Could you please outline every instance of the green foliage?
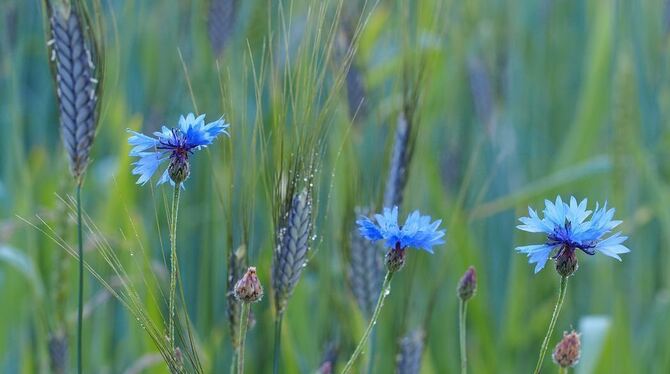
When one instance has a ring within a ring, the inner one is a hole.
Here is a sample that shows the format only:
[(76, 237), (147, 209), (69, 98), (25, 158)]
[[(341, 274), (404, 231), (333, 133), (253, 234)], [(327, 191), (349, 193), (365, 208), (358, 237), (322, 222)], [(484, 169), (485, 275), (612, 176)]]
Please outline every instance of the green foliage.
[[(104, 29), (105, 81), (101, 96), (100, 120), (82, 195), (86, 221), (85, 372), (164, 372), (169, 253), (168, 224), (171, 188), (134, 185), (126, 128), (148, 132), (175, 124), (179, 115), (190, 111), (227, 118), (232, 139), (218, 142), (193, 159), (191, 174), (181, 199), (178, 241), (183, 301), (178, 290), (178, 328), (187, 368), (207, 372), (228, 372), (232, 355), (227, 303), (227, 261), (231, 252), (244, 245), (247, 265), (256, 266), (267, 296), (251, 308), (256, 324), (246, 332), (246, 372), (266, 373), (271, 371), (275, 314), (270, 290), (272, 261), (279, 212), (290, 196), (289, 180), (314, 168), (314, 240), (283, 320), (281, 372), (314, 372), (335, 342), (339, 350), (338, 370), (347, 361), (367, 323), (349, 287), (347, 244), (355, 206), (376, 206), (382, 199), (398, 114), (402, 111), (408, 76), (417, 94), (413, 146), (402, 208), (445, 219), (448, 241), (433, 254), (408, 252), (405, 268), (397, 274), (376, 328), (375, 374), (393, 372), (399, 339), (418, 328), (425, 331), (422, 373), (459, 373), (457, 280), (469, 264), (478, 271), (478, 295), (468, 303), (468, 360), (471, 373), (531, 372), (556, 299), (558, 278), (550, 265), (538, 275), (513, 248), (531, 239), (514, 228), (527, 206), (561, 194), (611, 202), (633, 249), (620, 263), (602, 256), (582, 257), (570, 284), (550, 347), (572, 326), (582, 331), (582, 363), (575, 369), (580, 373), (670, 372), (670, 131), (669, 24), (666, 1), (395, 0), (367, 1), (238, 1), (232, 33), (218, 57), (211, 47), (207, 27), (208, 0), (127, 1), (103, 3), (92, 19)], [(48, 337), (62, 329), (69, 333), (70, 368), (74, 368), (76, 305), (75, 224), (72, 208), (73, 184), (59, 133), (57, 98), (50, 72), (44, 8), (36, 1), (11, 0), (0, 2), (0, 301), (0, 373), (49, 372)], [(367, 108), (352, 120), (347, 101), (347, 70), (352, 60), (362, 78)], [(339, 24), (350, 25), (351, 48), (338, 46)], [(357, 361), (361, 372), (368, 359), (367, 352)], [(545, 360), (544, 372), (555, 369)]]

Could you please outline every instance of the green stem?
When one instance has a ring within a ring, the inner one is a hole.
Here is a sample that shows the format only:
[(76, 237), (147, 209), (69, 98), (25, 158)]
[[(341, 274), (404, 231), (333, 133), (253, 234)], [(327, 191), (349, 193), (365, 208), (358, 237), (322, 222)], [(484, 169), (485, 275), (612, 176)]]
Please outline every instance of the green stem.
[(178, 211), (180, 192), (180, 183), (176, 183), (174, 187), (174, 192), (171, 211), (170, 234), (171, 253), (170, 258), (171, 267), (170, 268), (170, 281), (169, 304), (169, 335), (168, 335), (170, 342), (173, 355), (175, 350), (175, 337), (174, 328), (176, 292), (177, 270), (176, 234)]
[(244, 374), (244, 353), (245, 349), (246, 333), (248, 322), (250, 310), (250, 303), (242, 302), (241, 310), (240, 323), (238, 343), (239, 345), (239, 351), (237, 359), (237, 374)]
[(563, 367), (559, 367), (559, 374), (568, 374), (568, 369)]
[(273, 374), (278, 374), (280, 355), (281, 333), (281, 329), (283, 317), (283, 313), (280, 313), (277, 318), (275, 322), (274, 346), (273, 372)]
[(237, 367), (237, 363), (236, 359), (239, 348), (233, 350), (231, 358), (230, 374), (235, 374), (236, 372)]
[(377, 343), (376, 334), (376, 328), (373, 328), (370, 338), (369, 337), (370, 342), (368, 360), (367, 374), (372, 374), (373, 372), (375, 361), (374, 363), (374, 358), (376, 351), (376, 341)]
[(467, 357), (466, 334), (466, 326), (467, 304), (467, 300), (460, 299), (459, 304), (459, 333), (460, 343), (461, 365), (461, 374), (467, 374)]
[(83, 234), (82, 225), (81, 193), (81, 182), (77, 184), (76, 196), (77, 202), (77, 215), (78, 237), (79, 276), (78, 291), (77, 336), (77, 363), (78, 373), (82, 374), (82, 343), (83, 321), (83, 292), (84, 282), (83, 278), (84, 274)]
[(554, 309), (547, 333), (543, 341), (541, 348), (539, 357), (533, 374), (539, 374), (549, 343), (552, 334), (560, 311), (565, 298), (567, 287), (568, 277), (562, 277), (561, 280), (558, 299)]
[(345, 374), (350, 372), (354, 363), (362, 351), (364, 346), (365, 346), (371, 332), (376, 323), (383, 305), (383, 302), (390, 292), (390, 286), (391, 280), (394, 274), (393, 272), (387, 272), (380, 293), (373, 315), (363, 335), (354, 352), (348, 361), (341, 374)]

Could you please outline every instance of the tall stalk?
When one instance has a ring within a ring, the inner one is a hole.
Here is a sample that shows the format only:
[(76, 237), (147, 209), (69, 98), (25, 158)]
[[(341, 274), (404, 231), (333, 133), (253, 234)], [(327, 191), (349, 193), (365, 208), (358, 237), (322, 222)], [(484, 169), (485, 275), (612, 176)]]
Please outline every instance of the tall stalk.
[(172, 353), (175, 349), (174, 318), (175, 320), (175, 299), (178, 267), (176, 247), (176, 232), (180, 191), (180, 183), (175, 183), (171, 212), (170, 223), (170, 235), (171, 251), (170, 260), (171, 264), (170, 273), (169, 311), (169, 337)]
[(367, 374), (371, 374), (373, 373), (374, 365), (374, 358), (376, 351), (376, 330), (373, 326), (373, 329), (371, 333), (369, 348), (368, 362), (367, 369)]
[(552, 334), (566, 294), (568, 277), (562, 275), (560, 286), (558, 299), (554, 309), (547, 333), (543, 341), (541, 348), (539, 357), (533, 374), (539, 374), (540, 372), (544, 357), (548, 348), (549, 341)]
[(459, 299), (459, 338), (460, 344), (461, 366), (461, 374), (467, 374), (467, 357), (466, 334), (466, 324), (467, 304), (467, 300)]
[(244, 374), (244, 353), (245, 349), (246, 333), (251, 305), (248, 303), (242, 303), (241, 310), (240, 318), (239, 339), (238, 338), (239, 345), (237, 357), (237, 374)]
[(77, 183), (76, 193), (77, 205), (77, 219), (79, 268), (78, 291), (78, 301), (77, 324), (77, 368), (79, 374), (82, 374), (82, 344), (83, 322), (83, 289), (84, 283), (83, 279), (84, 273), (83, 234), (82, 225), (81, 193), (81, 181)]
[(394, 272), (387, 271), (376, 306), (371, 319), (363, 335), (354, 352), (348, 361), (342, 373), (345, 374), (350, 372), (356, 360), (361, 353), (366, 344), (372, 330), (375, 326), (385, 299), (390, 292), (390, 285)]
[(275, 322), (274, 345), (273, 371), (273, 374), (278, 374), (279, 363), (280, 359), (281, 331), (282, 322), (283, 318), (283, 313), (280, 313), (277, 318)]

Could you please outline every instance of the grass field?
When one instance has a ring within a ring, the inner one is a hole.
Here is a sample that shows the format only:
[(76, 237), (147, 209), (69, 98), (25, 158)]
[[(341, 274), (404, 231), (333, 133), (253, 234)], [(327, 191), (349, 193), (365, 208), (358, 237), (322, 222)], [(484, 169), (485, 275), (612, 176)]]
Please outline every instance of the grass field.
[[(294, 192), (311, 191), (313, 228), (306, 265), (285, 310), (281, 330), (280, 373), (313, 373), (328, 360), (340, 372), (364, 331), (370, 315), (357, 304), (357, 283), (351, 237), (358, 206), (380, 211), (385, 204), (397, 130), (403, 115), (408, 125), (407, 184), (399, 184), (401, 217), (416, 209), (444, 222), (447, 241), (432, 254), (409, 250), (404, 268), (396, 274), (369, 347), (357, 362), (355, 373), (395, 371), (402, 336), (422, 330), (421, 374), (460, 372), (457, 282), (470, 264), (477, 268), (478, 291), (467, 307), (468, 365), (471, 373), (531, 373), (556, 301), (559, 279), (551, 263), (539, 274), (514, 247), (542, 242), (541, 236), (514, 228), (529, 206), (542, 209), (544, 199), (573, 196), (614, 206), (630, 252), (619, 262), (605, 256), (579, 254), (580, 268), (570, 279), (566, 299), (549, 345), (551, 350), (565, 330), (580, 330), (583, 350), (575, 373), (670, 373), (670, 103), (670, 2), (622, 0), (555, 1), (489, 0), (272, 1), (268, 0), (107, 1), (88, 3), (94, 28), (104, 43), (98, 127), (82, 189), (85, 262), (83, 364), (85, 373), (163, 373), (169, 371), (148, 329), (166, 333), (170, 263), (169, 221), (173, 189), (169, 184), (135, 184), (127, 128), (149, 134), (164, 126), (175, 127), (180, 114), (206, 113), (208, 122), (224, 116), (231, 132), (192, 157), (191, 174), (181, 195), (176, 245), (179, 256), (178, 323), (187, 372), (228, 373), (233, 357), (228, 295), (230, 259), (238, 248), (244, 263), (256, 266), (266, 296), (251, 308), (255, 322), (246, 338), (246, 373), (272, 373), (276, 312), (272, 276), (276, 237)], [(76, 372), (77, 282), (75, 187), (60, 134), (58, 97), (50, 69), (49, 26), (46, 6), (39, 1), (2, 0), (0, 8), (0, 373), (51, 373), (54, 351), (62, 350), (64, 373)], [(543, 372), (557, 372), (559, 368), (546, 358)]]

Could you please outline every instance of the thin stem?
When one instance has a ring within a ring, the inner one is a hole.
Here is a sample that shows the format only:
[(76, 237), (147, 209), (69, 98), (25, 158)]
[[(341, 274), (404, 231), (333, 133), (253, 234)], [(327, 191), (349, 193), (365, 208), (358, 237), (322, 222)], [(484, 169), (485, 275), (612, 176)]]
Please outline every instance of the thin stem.
[(246, 333), (248, 322), (250, 310), (250, 303), (242, 302), (241, 310), (240, 323), (238, 343), (239, 345), (239, 351), (237, 359), (237, 374), (244, 374), (244, 355), (245, 347)]
[(370, 342), (368, 360), (367, 374), (372, 374), (375, 362), (374, 363), (374, 358), (376, 351), (376, 345), (377, 341), (376, 337), (377, 333), (376, 332), (376, 328), (373, 327), (370, 338), (369, 337)]
[(467, 357), (466, 334), (466, 326), (467, 304), (467, 300), (460, 299), (459, 304), (459, 328), (461, 363), (461, 374), (467, 374)]
[(84, 274), (83, 234), (82, 225), (81, 193), (81, 183), (78, 183), (76, 191), (77, 207), (78, 244), (79, 270), (78, 296), (77, 331), (77, 363), (78, 373), (82, 374), (82, 343), (83, 321), (83, 292), (84, 282), (83, 278)]
[(568, 368), (560, 367), (559, 368), (559, 374), (568, 374)]
[(376, 306), (369, 324), (366, 329), (352, 356), (351, 356), (341, 374), (345, 374), (350, 372), (354, 363), (362, 351), (364, 346), (365, 346), (371, 332), (376, 323), (383, 305), (383, 302), (390, 292), (390, 284), (394, 273), (387, 271)]
[(171, 345), (171, 349), (174, 355), (175, 345), (175, 337), (174, 328), (176, 292), (177, 274), (177, 263), (176, 240), (176, 233), (180, 192), (180, 183), (175, 183), (170, 220), (170, 237), (171, 251), (170, 260), (171, 264), (170, 273), (169, 311), (169, 333), (168, 337)]
[(277, 318), (275, 322), (274, 346), (273, 372), (273, 374), (278, 374), (279, 365), (280, 357), (281, 332), (281, 328), (283, 317), (283, 313), (280, 313)]
[(236, 372), (237, 366), (237, 362), (236, 357), (237, 359), (237, 353), (239, 349), (238, 347), (238, 349), (234, 349), (232, 354), (230, 370), (230, 374), (235, 374)]
[(541, 369), (542, 363), (548, 347), (549, 341), (553, 332), (558, 316), (565, 298), (567, 288), (567, 284), (568, 278), (563, 276), (561, 280), (558, 299), (554, 309), (547, 333), (542, 344), (539, 357), (533, 374), (539, 374)]

